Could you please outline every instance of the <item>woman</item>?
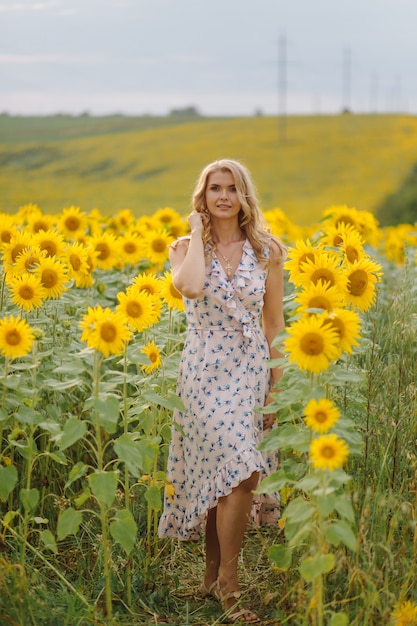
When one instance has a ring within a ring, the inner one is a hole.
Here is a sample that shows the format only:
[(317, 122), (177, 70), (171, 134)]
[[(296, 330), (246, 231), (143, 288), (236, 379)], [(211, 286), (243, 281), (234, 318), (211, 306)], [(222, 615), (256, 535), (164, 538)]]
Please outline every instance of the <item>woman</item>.
[[(269, 391), (280, 379), (280, 370), (268, 368), (267, 359), (279, 356), (271, 342), (284, 327), (282, 306), (283, 286), (282, 264), (285, 250), (280, 241), (269, 233), (258, 206), (249, 173), (241, 163), (230, 160), (221, 160), (210, 164), (202, 171), (193, 196), (193, 210), (189, 217), (191, 236), (180, 238), (171, 246), (170, 253), (174, 285), (184, 298), (188, 325), (188, 332), (183, 351), (178, 382), (178, 392), (185, 406), (185, 412), (176, 411), (172, 434), (167, 475), (174, 488), (174, 497), (166, 497), (159, 528), (159, 536), (197, 539), (205, 529), (206, 553), (206, 571), (199, 593), (203, 596), (212, 595), (219, 599), (230, 621), (258, 622), (256, 614), (239, 606), (238, 558), (256, 487), (261, 477), (275, 469), (276, 459), (264, 458), (257, 448), (264, 430), (272, 426), (274, 417), (255, 410), (271, 402)], [(262, 507), (258, 496), (258, 521), (267, 512), (269, 520), (278, 518), (278, 501), (270, 496), (262, 496)]]

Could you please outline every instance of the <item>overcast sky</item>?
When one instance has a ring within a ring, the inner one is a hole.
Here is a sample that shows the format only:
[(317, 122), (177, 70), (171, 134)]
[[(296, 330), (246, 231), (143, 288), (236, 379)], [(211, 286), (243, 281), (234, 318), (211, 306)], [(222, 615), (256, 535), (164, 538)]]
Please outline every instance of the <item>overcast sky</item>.
[(173, 108), (193, 106), (206, 115), (252, 115), (257, 109), (265, 114), (288, 113), (336, 113), (346, 106), (355, 111), (402, 111), (417, 114), (417, 0), (0, 0), (0, 110), (18, 114), (81, 113), (167, 114)]

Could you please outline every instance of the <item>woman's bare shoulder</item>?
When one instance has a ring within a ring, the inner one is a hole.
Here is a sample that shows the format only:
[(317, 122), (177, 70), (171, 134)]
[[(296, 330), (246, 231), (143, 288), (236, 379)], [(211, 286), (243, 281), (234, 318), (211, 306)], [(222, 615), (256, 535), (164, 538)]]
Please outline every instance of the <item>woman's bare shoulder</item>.
[(183, 236), (178, 238), (168, 246), (173, 250), (181, 249), (185, 250), (188, 248), (190, 240), (190, 236)]

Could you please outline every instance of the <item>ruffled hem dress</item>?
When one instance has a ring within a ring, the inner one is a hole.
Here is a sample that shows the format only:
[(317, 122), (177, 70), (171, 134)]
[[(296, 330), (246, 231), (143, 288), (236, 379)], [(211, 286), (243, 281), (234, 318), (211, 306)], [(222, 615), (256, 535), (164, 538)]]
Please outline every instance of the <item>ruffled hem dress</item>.
[[(159, 524), (159, 537), (174, 537), (184, 540), (198, 540), (204, 531), (208, 510), (216, 506), (220, 498), (231, 493), (232, 489), (258, 471), (261, 479), (277, 469), (277, 454), (263, 454), (257, 448), (263, 436), (263, 415), (255, 410), (263, 406), (270, 387), (269, 348), (260, 324), (267, 271), (258, 261), (248, 239), (243, 246), (241, 260), (234, 275), (230, 281), (214, 252), (207, 268), (207, 276), (201, 296), (195, 299), (184, 298), (187, 323), (187, 332), (180, 364), (177, 391), (186, 411), (175, 410), (167, 468), (167, 481), (173, 486), (174, 494), (166, 492), (164, 498), (164, 508)], [(252, 518), (258, 525), (275, 523), (279, 517), (279, 494), (254, 495)]]

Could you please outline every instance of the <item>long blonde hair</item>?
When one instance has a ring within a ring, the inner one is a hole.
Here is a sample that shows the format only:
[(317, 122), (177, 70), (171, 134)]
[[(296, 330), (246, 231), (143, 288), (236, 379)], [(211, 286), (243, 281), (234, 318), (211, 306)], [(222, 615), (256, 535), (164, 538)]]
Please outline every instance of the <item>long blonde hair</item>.
[(282, 260), (286, 255), (286, 248), (278, 238), (270, 233), (270, 229), (259, 207), (253, 182), (247, 168), (241, 163), (235, 160), (227, 159), (221, 159), (208, 164), (202, 171), (196, 184), (193, 195), (192, 200), (194, 210), (203, 214), (203, 240), (210, 254), (215, 246), (213, 238), (206, 199), (206, 192), (209, 175), (219, 171), (229, 171), (234, 178), (237, 194), (241, 207), (238, 216), (239, 226), (249, 241), (258, 260), (267, 265), (269, 260), (265, 253), (265, 247), (271, 239), (277, 243)]

